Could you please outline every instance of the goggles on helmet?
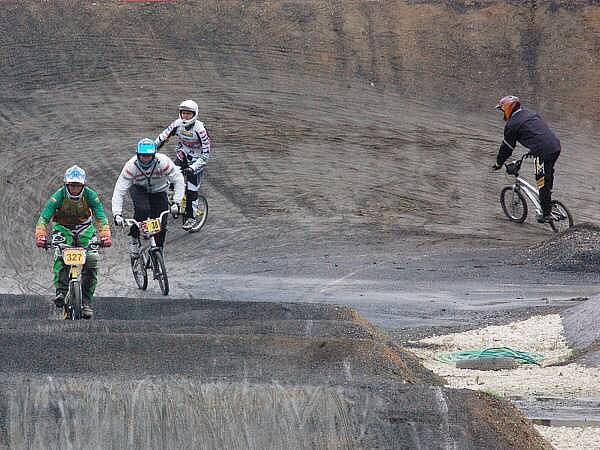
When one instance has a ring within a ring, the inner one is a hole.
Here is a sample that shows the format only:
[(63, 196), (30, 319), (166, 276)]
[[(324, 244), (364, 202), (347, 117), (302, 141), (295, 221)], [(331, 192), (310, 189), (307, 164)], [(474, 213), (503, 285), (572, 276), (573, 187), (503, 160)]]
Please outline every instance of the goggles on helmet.
[(156, 147), (155, 142), (150, 139), (145, 138), (145, 139), (140, 140), (137, 145), (137, 154), (140, 155), (145, 155), (152, 156), (156, 154)]

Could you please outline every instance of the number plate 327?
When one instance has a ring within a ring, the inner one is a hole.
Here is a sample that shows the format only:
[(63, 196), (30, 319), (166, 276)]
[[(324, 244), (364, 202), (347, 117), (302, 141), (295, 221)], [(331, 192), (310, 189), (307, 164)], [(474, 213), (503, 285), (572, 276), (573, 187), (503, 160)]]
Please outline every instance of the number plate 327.
[(64, 248), (62, 254), (65, 265), (84, 265), (86, 260), (86, 250), (83, 248)]

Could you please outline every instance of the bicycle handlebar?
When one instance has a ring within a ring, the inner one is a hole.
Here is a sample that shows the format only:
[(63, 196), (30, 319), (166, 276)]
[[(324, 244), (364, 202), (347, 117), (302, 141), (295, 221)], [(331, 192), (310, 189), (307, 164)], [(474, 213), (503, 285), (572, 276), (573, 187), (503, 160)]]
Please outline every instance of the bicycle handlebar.
[(523, 153), (520, 157), (509, 162), (504, 162), (504, 166), (508, 175), (517, 176), (519, 175), (519, 171), (521, 167), (523, 160), (531, 157), (535, 157), (530, 153)]
[[(523, 162), (524, 159), (533, 158), (535, 158), (535, 156), (528, 152), (523, 154), (518, 158), (510, 162), (514, 163), (518, 161)], [(506, 163), (505, 164), (506, 166)]]
[[(54, 243), (48, 240), (42, 248), (46, 251), (50, 249), (57, 249), (61, 251), (68, 248), (79, 248), (79, 246), (69, 245), (63, 242)], [(91, 242), (86, 250), (98, 251), (103, 247), (97, 242)]]
[[(123, 219), (123, 227), (134, 225), (139, 228), (141, 228), (140, 225), (142, 223), (132, 218), (126, 218), (128, 219)], [(170, 210), (166, 210), (162, 212), (161, 212), (158, 218), (162, 225), (162, 223), (164, 215), (170, 213)]]

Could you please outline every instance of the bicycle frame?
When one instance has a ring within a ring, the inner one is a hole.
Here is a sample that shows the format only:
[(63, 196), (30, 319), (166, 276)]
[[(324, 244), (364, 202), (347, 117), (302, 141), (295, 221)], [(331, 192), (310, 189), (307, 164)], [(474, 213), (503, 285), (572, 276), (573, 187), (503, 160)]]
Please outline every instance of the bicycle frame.
[(539, 193), (538, 189), (521, 177), (517, 176), (514, 184), (513, 185), (513, 189), (521, 191), (531, 202), (534, 206), (537, 214), (542, 214), (542, 209), (541, 204), (539, 200)]
[[(526, 153), (518, 159), (509, 164), (504, 164), (507, 169), (507, 174), (516, 178), (512, 186), (513, 190), (521, 192), (527, 197), (534, 206), (537, 214), (542, 215), (542, 208), (539, 196), (539, 189), (524, 179), (523, 177), (519, 176), (519, 172), (521, 169), (521, 165), (527, 155)], [(512, 173), (508, 169), (510, 165), (514, 165)], [(517, 170), (514, 170), (515, 166)]]

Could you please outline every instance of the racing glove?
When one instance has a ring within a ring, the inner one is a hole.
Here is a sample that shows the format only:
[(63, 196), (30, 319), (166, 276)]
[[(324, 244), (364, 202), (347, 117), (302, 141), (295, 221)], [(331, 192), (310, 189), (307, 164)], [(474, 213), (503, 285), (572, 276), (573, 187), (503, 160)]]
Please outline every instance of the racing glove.
[(123, 218), (121, 214), (117, 214), (113, 217), (115, 225), (120, 227), (123, 226), (124, 222)]
[(110, 229), (107, 224), (107, 226), (100, 230), (98, 234), (100, 239), (100, 246), (106, 248), (111, 247), (112, 243), (111, 232), (110, 234)]
[(43, 235), (36, 235), (36, 246), (39, 248), (46, 248), (47, 240), (47, 236)]
[(176, 218), (178, 217), (180, 209), (180, 205), (177, 203), (173, 203), (170, 207), (170, 212), (173, 217)]
[(40, 226), (36, 227), (35, 235), (36, 245), (39, 248), (46, 248), (47, 244), (47, 233), (44, 227)]

